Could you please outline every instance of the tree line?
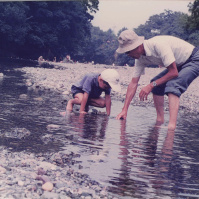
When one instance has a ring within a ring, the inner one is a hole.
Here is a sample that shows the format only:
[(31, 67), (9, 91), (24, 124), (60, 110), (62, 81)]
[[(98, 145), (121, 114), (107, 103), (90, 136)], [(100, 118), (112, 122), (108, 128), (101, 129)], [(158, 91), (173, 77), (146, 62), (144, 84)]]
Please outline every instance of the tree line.
[[(99, 0), (80, 0), (78, 1), (49, 1), (45, 2), (41, 1), (3, 2), (0, 3), (0, 39), (1, 37), (0, 54), (1, 57), (18, 57), (28, 59), (36, 59), (41, 55), (46, 59), (52, 61), (55, 56), (57, 61), (59, 61), (69, 54), (74, 61), (85, 62), (92, 62), (102, 64), (128, 65), (133, 66), (134, 64), (134, 60), (125, 55), (119, 55), (115, 54), (118, 44), (117, 38), (120, 33), (127, 28), (123, 27), (116, 35), (110, 28), (108, 31), (103, 31), (98, 27), (93, 27), (91, 23), (93, 16), (92, 14), (98, 11)], [(137, 34), (143, 36), (147, 39), (157, 35), (172, 35), (183, 39), (195, 45), (199, 45), (199, 0), (195, 0), (193, 3), (189, 3), (188, 8), (189, 6), (190, 15), (180, 12), (174, 12), (170, 10), (166, 10), (162, 13), (152, 16), (143, 24), (134, 29)]]

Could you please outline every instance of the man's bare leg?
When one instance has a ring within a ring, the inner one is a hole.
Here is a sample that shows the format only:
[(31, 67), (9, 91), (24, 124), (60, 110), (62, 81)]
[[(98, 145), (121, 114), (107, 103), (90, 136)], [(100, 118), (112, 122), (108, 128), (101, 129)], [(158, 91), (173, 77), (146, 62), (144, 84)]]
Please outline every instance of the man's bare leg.
[(164, 123), (164, 96), (153, 95), (154, 104), (156, 109), (157, 115), (156, 124), (159, 125), (160, 125)]
[(178, 109), (179, 111), (180, 98), (177, 96), (170, 93), (168, 94), (169, 100), (169, 109), (170, 117), (168, 126), (168, 130), (175, 130), (177, 121)]

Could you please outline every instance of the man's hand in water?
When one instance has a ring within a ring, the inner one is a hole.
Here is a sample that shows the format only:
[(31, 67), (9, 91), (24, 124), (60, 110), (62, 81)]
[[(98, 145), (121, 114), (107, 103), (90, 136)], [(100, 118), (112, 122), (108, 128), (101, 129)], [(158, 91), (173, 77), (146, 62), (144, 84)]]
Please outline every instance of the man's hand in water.
[(116, 119), (126, 119), (127, 115), (127, 112), (123, 110), (122, 111), (122, 112), (117, 115)]

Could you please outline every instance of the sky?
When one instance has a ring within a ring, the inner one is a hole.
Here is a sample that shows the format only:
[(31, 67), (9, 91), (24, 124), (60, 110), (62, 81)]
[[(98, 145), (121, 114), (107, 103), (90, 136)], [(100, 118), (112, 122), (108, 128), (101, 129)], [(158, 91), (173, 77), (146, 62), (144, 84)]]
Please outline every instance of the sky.
[(193, 2), (195, 0), (99, 0), (99, 9), (95, 15), (94, 13), (94, 19), (92, 22), (93, 26), (101, 27), (100, 28), (101, 30), (106, 31), (111, 28), (116, 34), (121, 28), (125, 27), (129, 29), (137, 28), (140, 24), (144, 24), (148, 20), (150, 16), (164, 12), (166, 10), (178, 11), (189, 14), (188, 13), (188, 6), (189, 2)]

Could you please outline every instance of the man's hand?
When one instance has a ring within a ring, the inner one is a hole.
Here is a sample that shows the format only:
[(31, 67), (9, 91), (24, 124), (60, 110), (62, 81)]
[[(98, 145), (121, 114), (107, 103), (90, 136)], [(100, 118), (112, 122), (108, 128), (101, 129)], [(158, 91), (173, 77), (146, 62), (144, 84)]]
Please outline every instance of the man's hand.
[(152, 90), (153, 88), (152, 84), (148, 84), (147, 86), (143, 87), (139, 94), (139, 97), (141, 101), (147, 100), (148, 93), (149, 94)]
[(127, 115), (127, 111), (122, 110), (122, 112), (117, 115), (116, 119), (126, 119)]

